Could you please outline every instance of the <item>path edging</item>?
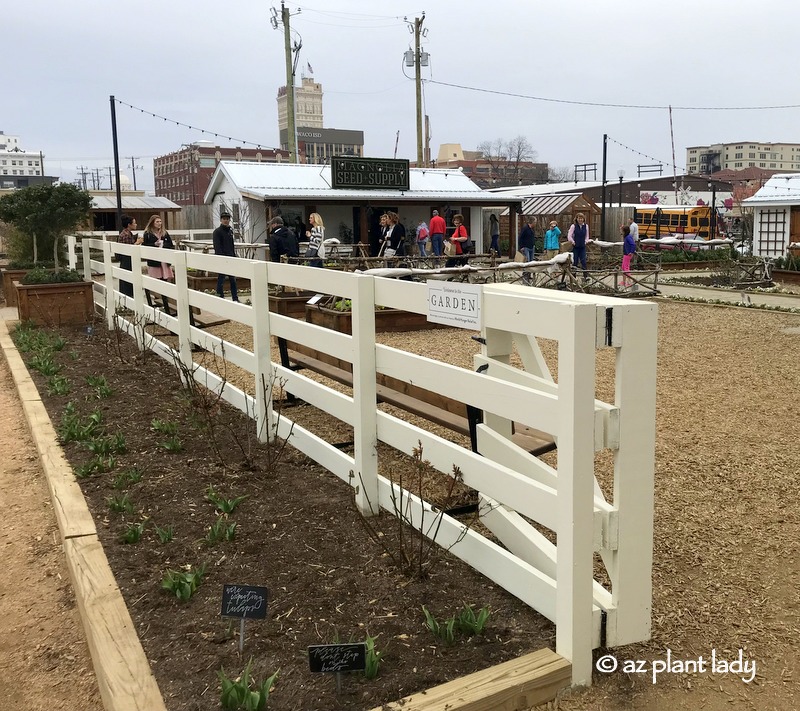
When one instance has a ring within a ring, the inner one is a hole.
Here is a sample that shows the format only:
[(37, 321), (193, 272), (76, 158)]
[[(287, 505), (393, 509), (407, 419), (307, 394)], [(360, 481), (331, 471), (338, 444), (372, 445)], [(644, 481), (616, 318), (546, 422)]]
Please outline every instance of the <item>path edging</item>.
[(108, 711), (166, 711), (166, 707), (120, 590), (116, 582), (96, 531), (94, 521), (70, 466), (63, 455), (56, 433), (34, 383), (11, 338), (5, 321), (0, 319), (0, 343), (20, 398), (29, 429), (37, 450), (50, 493), (65, 556), (104, 707)]

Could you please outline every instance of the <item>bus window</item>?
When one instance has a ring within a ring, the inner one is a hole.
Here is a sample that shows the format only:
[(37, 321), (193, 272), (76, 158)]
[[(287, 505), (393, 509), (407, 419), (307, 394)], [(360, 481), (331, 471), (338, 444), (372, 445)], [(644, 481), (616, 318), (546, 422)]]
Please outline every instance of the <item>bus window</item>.
[(691, 219), (691, 226), (693, 227), (697, 227), (698, 223), (698, 218), (693, 216)]
[(710, 223), (709, 218), (705, 217), (706, 218), (700, 218), (699, 223), (700, 227), (708, 227)]

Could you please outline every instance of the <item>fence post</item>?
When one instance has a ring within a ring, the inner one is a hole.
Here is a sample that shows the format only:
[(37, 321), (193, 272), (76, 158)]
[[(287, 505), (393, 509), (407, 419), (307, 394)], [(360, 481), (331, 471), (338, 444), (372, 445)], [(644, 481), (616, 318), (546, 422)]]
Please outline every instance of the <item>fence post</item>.
[(353, 485), (356, 489), (356, 504), (362, 515), (369, 516), (379, 514), (377, 452), (377, 417), (374, 276), (356, 275), (356, 297), (352, 302), (353, 374), (353, 393), (355, 409), (354, 434), (354, 460), (355, 468)]
[(190, 306), (188, 290), (188, 280), (186, 258), (186, 252), (175, 250), (174, 257), (174, 265), (175, 283), (177, 291), (176, 304), (178, 327), (178, 342), (180, 358), (184, 367), (190, 371), (193, 367), (191, 331)]
[(141, 248), (137, 247), (131, 257), (132, 271), (131, 282), (133, 286), (133, 310), (136, 315), (134, 328), (137, 345), (140, 351), (144, 351), (146, 347), (145, 338), (146, 334), (145, 327), (146, 322), (145, 307), (145, 299), (142, 276), (142, 269)]
[(656, 380), (657, 320), (656, 304), (636, 303), (623, 308), (623, 345), (617, 350), (615, 403), (619, 408), (619, 447), (615, 454), (614, 469), (614, 505), (618, 510), (618, 548), (612, 555), (615, 564), (607, 567), (616, 574), (612, 579), (612, 599), (616, 607), (615, 624), (607, 629), (607, 644), (616, 646), (649, 639), (651, 630), (654, 486)]
[(254, 311), (253, 334), (253, 351), (255, 358), (255, 388), (256, 410), (255, 414), (258, 440), (263, 443), (271, 441), (276, 435), (272, 403), (272, 390), (275, 383), (275, 378), (271, 360), (271, 335), (269, 315), (269, 298), (268, 289), (269, 283), (268, 262), (252, 263), (253, 271), (251, 278), (251, 300)]
[(91, 253), (90, 238), (86, 237), (82, 237), (81, 242), (81, 246), (83, 270), (83, 277), (85, 281), (93, 281), (93, 278), (91, 266)]
[(590, 685), (592, 676), (593, 629), (592, 625), (593, 601), (594, 419), (596, 330), (597, 326), (596, 305), (589, 303), (572, 305), (571, 322), (567, 336), (558, 344), (558, 405), (559, 409), (557, 481), (558, 529), (556, 628), (556, 651), (572, 662), (572, 682), (576, 685)]
[(73, 270), (77, 268), (76, 245), (77, 240), (75, 235), (67, 235), (66, 240), (67, 240), (68, 254), (68, 265), (69, 269)]
[(113, 274), (111, 243), (106, 240), (102, 241), (105, 277), (105, 299), (106, 321), (108, 330), (114, 330), (115, 324), (114, 316), (116, 307), (115, 302), (115, 278)]

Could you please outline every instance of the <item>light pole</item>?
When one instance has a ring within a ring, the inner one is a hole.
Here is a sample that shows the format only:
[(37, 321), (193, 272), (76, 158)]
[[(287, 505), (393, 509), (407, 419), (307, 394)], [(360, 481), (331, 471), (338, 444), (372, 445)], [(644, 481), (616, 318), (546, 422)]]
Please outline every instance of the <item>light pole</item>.
[(715, 206), (716, 194), (716, 185), (713, 181), (709, 181), (708, 186), (712, 191), (711, 211), (710, 222), (710, 239), (716, 239), (716, 210)]
[(618, 205), (621, 209), (622, 205), (622, 184), (625, 173), (624, 169), (620, 168), (618, 171), (619, 183), (619, 200)]

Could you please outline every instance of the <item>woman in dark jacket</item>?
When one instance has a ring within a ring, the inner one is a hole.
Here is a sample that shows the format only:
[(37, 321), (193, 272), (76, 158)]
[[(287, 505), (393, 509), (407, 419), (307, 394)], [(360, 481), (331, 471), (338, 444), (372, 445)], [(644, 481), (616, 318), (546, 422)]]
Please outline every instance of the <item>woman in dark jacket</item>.
[(399, 215), (395, 212), (389, 212), (388, 214), (390, 232), (389, 237), (389, 247), (395, 250), (395, 256), (405, 256), (405, 244), (406, 230), (404, 225), (399, 220)]

